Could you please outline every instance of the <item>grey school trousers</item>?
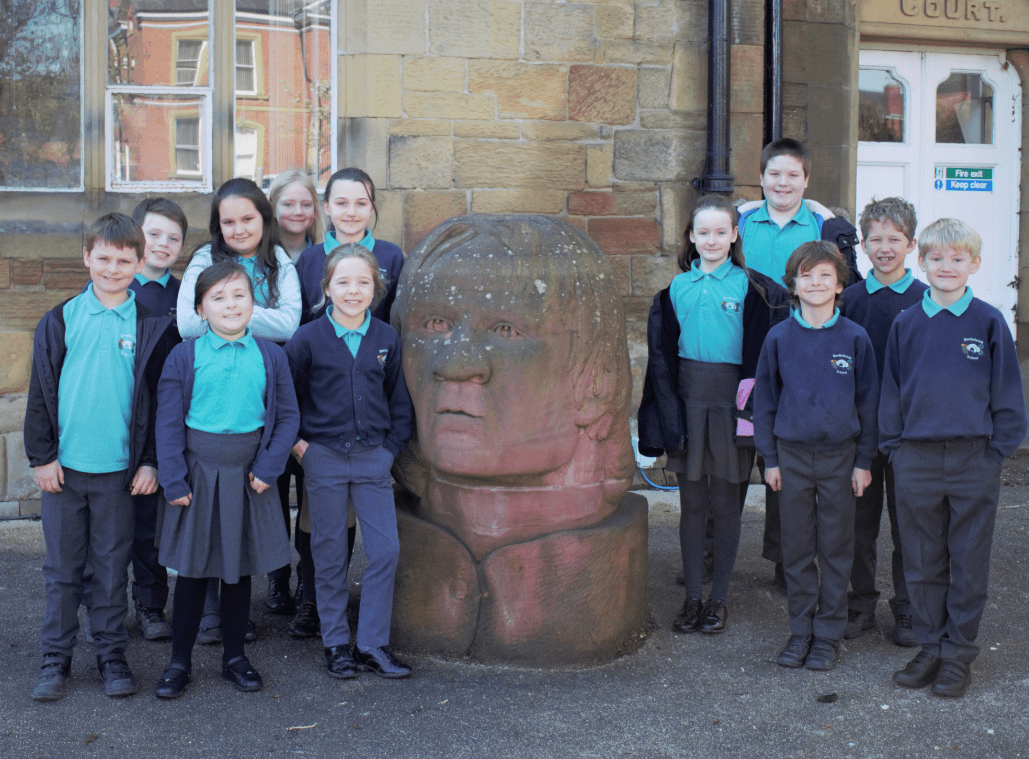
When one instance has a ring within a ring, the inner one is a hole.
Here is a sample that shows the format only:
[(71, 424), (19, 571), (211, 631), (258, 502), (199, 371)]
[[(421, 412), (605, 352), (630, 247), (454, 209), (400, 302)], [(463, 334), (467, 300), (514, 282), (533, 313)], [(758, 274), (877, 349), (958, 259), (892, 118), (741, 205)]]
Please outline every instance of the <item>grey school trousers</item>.
[(45, 583), (45, 612), (40, 634), (40, 655), (57, 654), (70, 657), (77, 639), (78, 627), (77, 614), (84, 590), (83, 574), (88, 559), (93, 572), (90, 587), (92, 599), (88, 613), (97, 653), (103, 660), (114, 656), (123, 657), (128, 637), (124, 622), (127, 612), (127, 571), (132, 548), (134, 527), (134, 505), (126, 484), (126, 471), (92, 474), (64, 468), (64, 483), (60, 493), (42, 493), (41, 518), (46, 551), (42, 572)]
[(914, 633), (923, 650), (942, 657), (970, 663), (978, 656), (977, 634), (987, 598), (989, 563), (1000, 488), (1001, 465), (987, 454), (986, 438), (929, 442), (905, 441), (892, 455), (897, 501), (897, 510)]
[(310, 444), (302, 460), (311, 522), (311, 549), (314, 562), (317, 603), (324, 647), (350, 644), (350, 630), (347, 618), (349, 595), (347, 579), (349, 561), (348, 538), (348, 502), (352, 500), (362, 537), (362, 542), (368, 561), (363, 577), (356, 645), (368, 649), (388, 646), (392, 614), (394, 578), (399, 557), (399, 543), (395, 505), (390, 475), (394, 456), (382, 446), (369, 447), (357, 441), (344, 453), (314, 443)]
[(779, 441), (777, 448), (782, 481), (780, 504), (783, 561), (786, 578), (790, 629), (791, 635), (810, 636), (838, 642), (843, 638), (847, 622), (847, 590), (854, 554), (855, 497), (851, 482), (855, 459), (856, 444), (851, 440), (830, 448), (815, 448)]

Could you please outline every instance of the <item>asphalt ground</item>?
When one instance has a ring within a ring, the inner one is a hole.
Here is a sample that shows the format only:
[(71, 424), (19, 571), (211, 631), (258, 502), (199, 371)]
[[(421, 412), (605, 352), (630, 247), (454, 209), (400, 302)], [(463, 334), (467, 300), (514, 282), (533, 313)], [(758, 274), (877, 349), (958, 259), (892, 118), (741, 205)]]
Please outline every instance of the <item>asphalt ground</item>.
[[(645, 491), (650, 501), (649, 592), (654, 628), (639, 651), (605, 665), (586, 669), (537, 670), (407, 655), (416, 672), (409, 680), (388, 681), (366, 674), (353, 681), (336, 681), (325, 674), (320, 640), (294, 641), (286, 633), (287, 619), (263, 612), (264, 583), (255, 581), (252, 615), (261, 637), (247, 651), (266, 684), (260, 693), (238, 694), (220, 676), (220, 647), (197, 647), (192, 682), (181, 700), (157, 701), (152, 690), (169, 657), (170, 644), (143, 641), (132, 623), (128, 658), (142, 688), (135, 696), (113, 700), (103, 695), (91, 645), (79, 642), (65, 699), (41, 705), (28, 697), (39, 666), (38, 633), (43, 607), (40, 569), (44, 550), (39, 522), (0, 523), (0, 757), (336, 757), (525, 757), (857, 757), (1029, 757), (1029, 658), (1026, 518), (1029, 507), (1025, 460), (1015, 459), (1017, 471), (1002, 490), (993, 555), (989, 601), (980, 634), (982, 653), (973, 668), (973, 683), (965, 699), (947, 700), (893, 686), (890, 677), (915, 653), (890, 642), (888, 562), (880, 562), (880, 582), (885, 588), (876, 629), (846, 644), (839, 668), (829, 673), (783, 670), (773, 660), (788, 636), (785, 598), (773, 586), (771, 564), (759, 558), (763, 518), (761, 488), (751, 488), (729, 603), (729, 630), (722, 636), (676, 635), (669, 628), (684, 596), (674, 579), (679, 567), (677, 494)], [(884, 520), (879, 556), (888, 553), (888, 527)], [(363, 559), (359, 548), (352, 577), (360, 577)]]

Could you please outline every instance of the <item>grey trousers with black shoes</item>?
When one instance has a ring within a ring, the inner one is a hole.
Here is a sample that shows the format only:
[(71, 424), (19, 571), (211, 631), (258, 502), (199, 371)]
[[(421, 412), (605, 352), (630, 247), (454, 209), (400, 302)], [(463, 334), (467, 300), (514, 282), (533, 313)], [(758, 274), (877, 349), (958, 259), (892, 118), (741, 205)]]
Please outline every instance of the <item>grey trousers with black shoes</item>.
[(852, 483), (856, 446), (852, 440), (830, 448), (816, 448), (779, 441), (777, 447), (782, 484), (779, 502), (782, 527), (782, 547), (791, 634), (840, 641), (843, 637), (848, 619), (847, 589), (853, 561), (855, 500)]
[(1000, 489), (1001, 464), (988, 455), (986, 439), (927, 442), (904, 441), (892, 457), (898, 501), (898, 516), (904, 559), (905, 575), (911, 603), (913, 630), (920, 645), (935, 656), (970, 663), (978, 656), (977, 636), (987, 597), (990, 556)]

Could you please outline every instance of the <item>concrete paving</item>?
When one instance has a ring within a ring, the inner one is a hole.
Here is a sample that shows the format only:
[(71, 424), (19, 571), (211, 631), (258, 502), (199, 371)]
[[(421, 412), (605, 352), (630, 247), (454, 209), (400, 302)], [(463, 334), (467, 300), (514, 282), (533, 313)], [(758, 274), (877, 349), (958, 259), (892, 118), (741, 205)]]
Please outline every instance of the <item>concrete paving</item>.
[[(597, 668), (544, 671), (411, 656), (416, 675), (405, 681), (385, 681), (366, 674), (356, 681), (336, 681), (325, 675), (320, 641), (293, 641), (286, 633), (286, 620), (263, 613), (264, 582), (255, 582), (253, 615), (261, 637), (247, 652), (266, 681), (263, 692), (239, 694), (220, 678), (220, 649), (199, 647), (194, 657), (194, 678), (183, 699), (164, 703), (153, 697), (153, 687), (167, 661), (171, 644), (144, 642), (133, 627), (128, 657), (142, 688), (138, 695), (116, 700), (103, 696), (91, 645), (77, 646), (67, 698), (52, 704), (36, 704), (28, 696), (39, 665), (38, 632), (42, 611), (42, 538), (38, 522), (5, 522), (0, 532), (0, 757), (245, 757), (268, 756), (345, 757), (513, 757), (842, 757), (1029, 757), (1029, 661), (1026, 516), (1029, 511), (1029, 485), (1003, 487), (994, 548), (990, 598), (981, 632), (982, 654), (973, 667), (973, 685), (965, 699), (950, 701), (895, 687), (889, 677), (915, 653), (889, 642), (892, 620), (884, 597), (876, 630), (846, 644), (841, 666), (831, 673), (783, 670), (772, 661), (787, 637), (785, 598), (773, 586), (771, 565), (759, 558), (762, 519), (760, 488), (752, 488), (729, 604), (729, 630), (723, 636), (675, 635), (668, 626), (682, 602), (682, 589), (673, 582), (679, 565), (677, 495), (650, 491), (650, 603), (655, 627), (638, 652)], [(880, 561), (881, 583), (890, 582)]]

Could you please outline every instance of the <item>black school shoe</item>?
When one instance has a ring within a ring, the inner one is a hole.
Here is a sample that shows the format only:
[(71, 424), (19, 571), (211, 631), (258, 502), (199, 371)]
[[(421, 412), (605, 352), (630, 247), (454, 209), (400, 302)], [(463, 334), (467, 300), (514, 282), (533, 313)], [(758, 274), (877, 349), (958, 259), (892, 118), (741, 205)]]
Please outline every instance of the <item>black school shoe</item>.
[(289, 615), (295, 613), (295, 605), (290, 590), (288, 577), (274, 577), (269, 574), (267, 595), (264, 605), (268, 612), (279, 615)]
[(245, 656), (239, 656), (224, 664), (223, 662), (222, 677), (227, 680), (238, 690), (242, 692), (252, 692), (260, 690), (263, 686), (263, 680)]
[(298, 639), (312, 638), (320, 634), (320, 620), (315, 602), (309, 601), (304, 601), (300, 606), (298, 611), (292, 622), (288, 632), (291, 637)]
[(892, 679), (897, 685), (907, 688), (916, 689), (923, 688), (934, 682), (941, 668), (941, 658), (923, 649), (900, 671), (895, 672)]
[(33, 700), (44, 702), (49, 701), (55, 701), (63, 698), (66, 692), (66, 682), (69, 676), (71, 657), (58, 654), (47, 654), (45, 656), (31, 694)]
[(164, 672), (158, 682), (155, 691), (156, 698), (173, 699), (182, 696), (186, 686), (190, 680), (190, 673), (179, 666), (169, 666)]
[(122, 697), (134, 694), (138, 691), (138, 685), (126, 661), (121, 654), (117, 653), (106, 658), (97, 655), (97, 664), (103, 684), (105, 695), (112, 697)]
[(815, 638), (812, 643), (808, 654), (804, 662), (804, 667), (809, 670), (820, 671), (829, 671), (835, 668), (839, 659), (839, 642), (821, 638)]
[(720, 634), (725, 632), (727, 619), (727, 608), (724, 604), (710, 599), (703, 607), (699, 624), (697, 628), (701, 633), (710, 634)]
[(787, 643), (777, 657), (776, 662), (779, 666), (795, 669), (803, 666), (808, 655), (811, 645), (811, 636), (803, 636), (795, 635), (790, 637)]
[(942, 659), (940, 668), (931, 689), (933, 695), (949, 698), (960, 698), (964, 696), (971, 682), (970, 666), (966, 663), (955, 659)]
[(703, 602), (699, 599), (695, 599), (687, 598), (684, 602), (683, 606), (680, 612), (673, 621), (672, 626), (673, 630), (680, 633), (689, 633), (696, 632), (701, 621), (701, 616), (703, 608)]
[(406, 677), (412, 674), (412, 669), (397, 658), (388, 647), (384, 646), (365, 652), (356, 647), (353, 651), (353, 657), (358, 669), (372, 672), (380, 677), (393, 679)]
[(330, 676), (340, 679), (350, 679), (358, 677), (359, 673), (354, 657), (353, 651), (349, 643), (325, 648), (326, 667)]

